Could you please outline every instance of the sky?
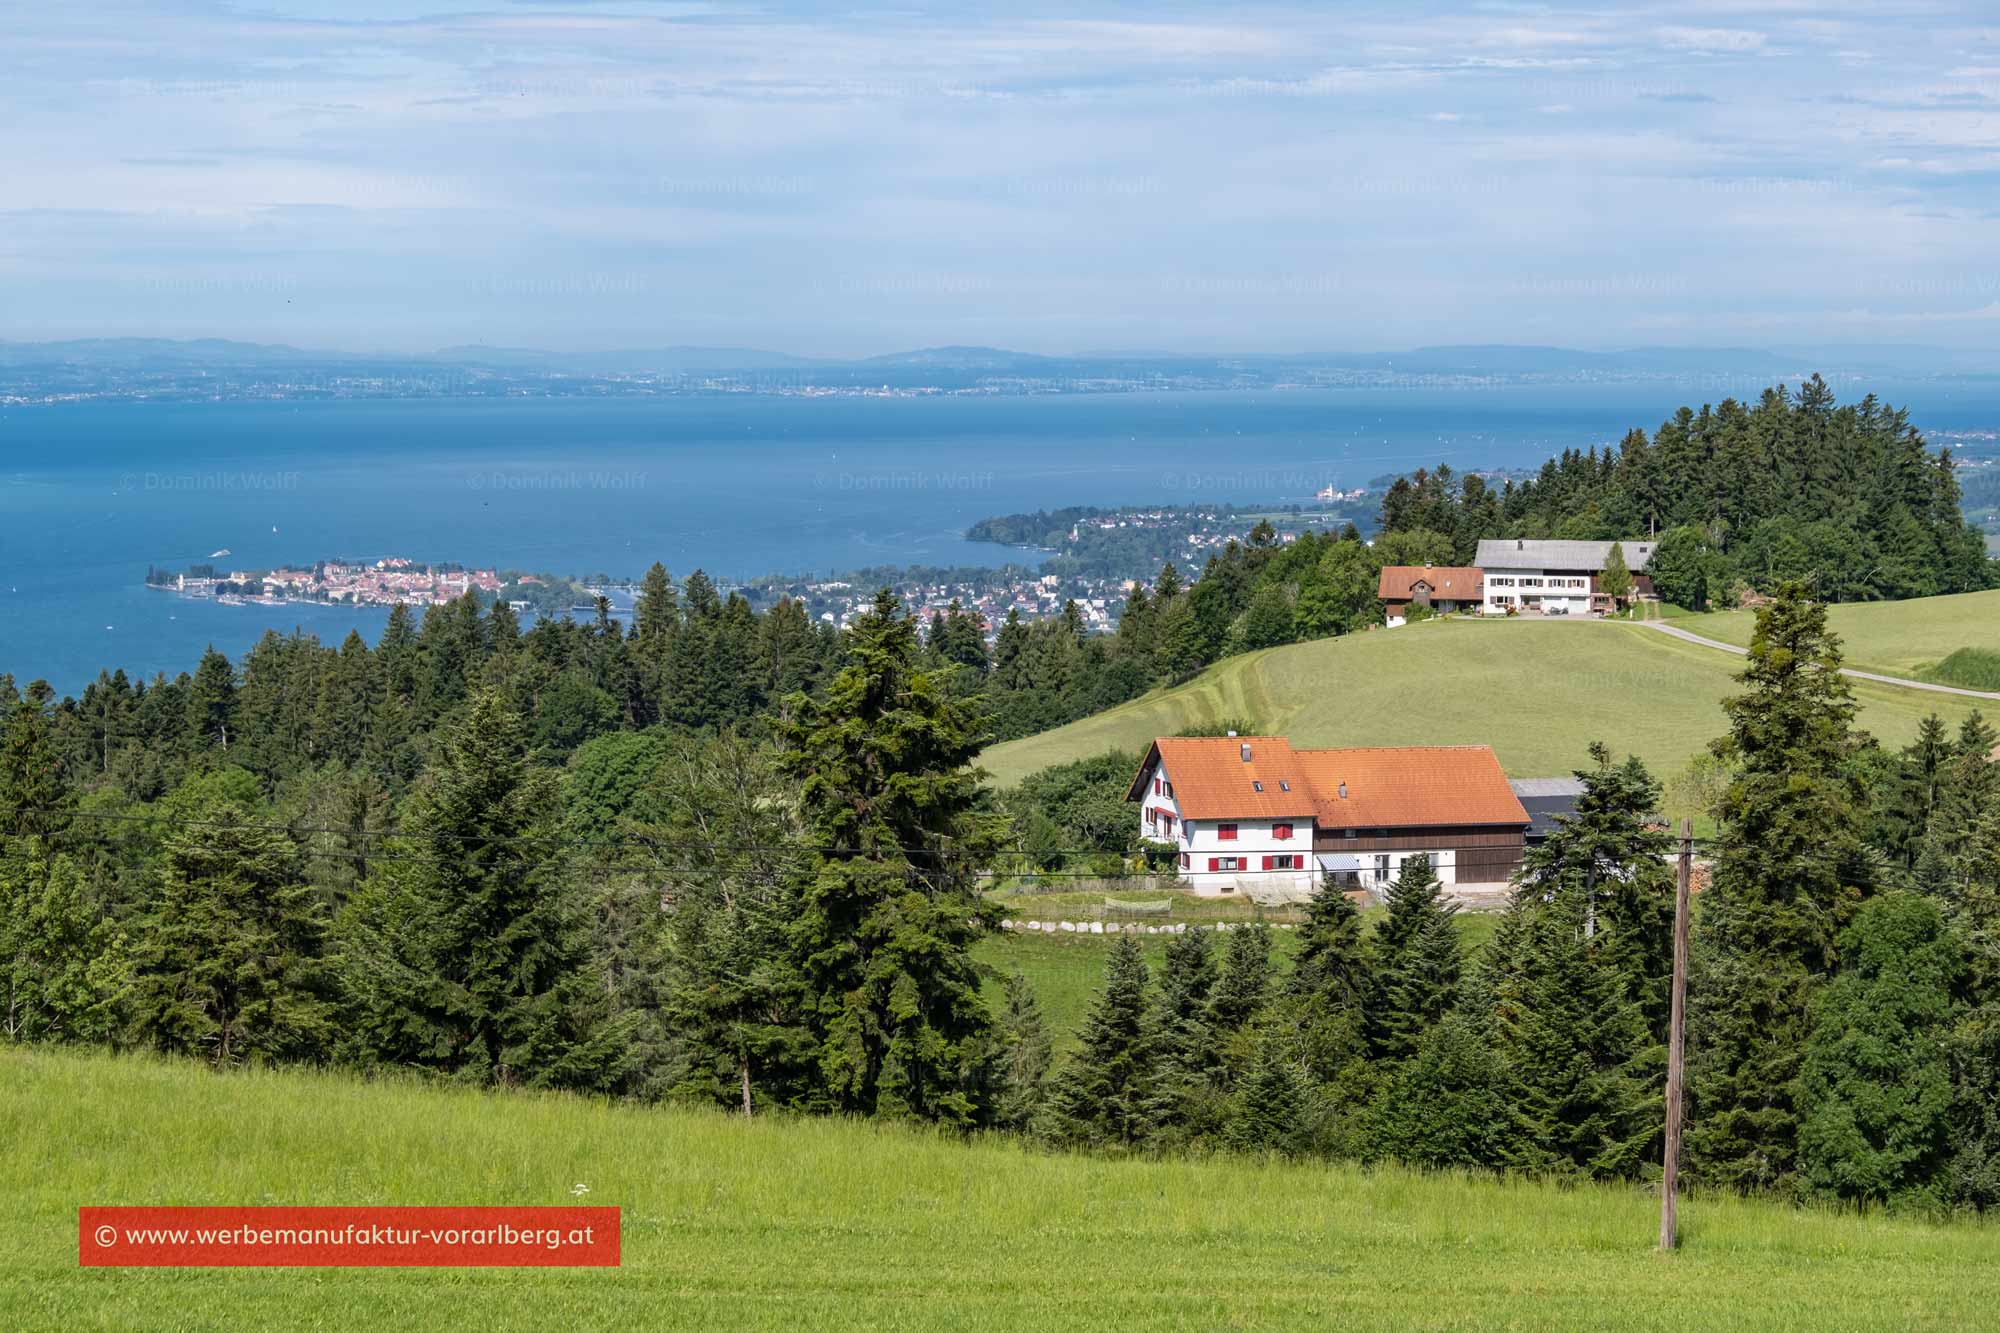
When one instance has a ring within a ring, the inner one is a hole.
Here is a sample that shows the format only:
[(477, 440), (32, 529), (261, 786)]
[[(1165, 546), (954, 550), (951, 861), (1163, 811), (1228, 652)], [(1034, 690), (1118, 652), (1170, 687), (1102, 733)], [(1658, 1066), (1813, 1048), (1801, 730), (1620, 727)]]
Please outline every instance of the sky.
[(1206, 5), (1067, 3), (845, 7), (577, 1), (427, 8), (367, 0), (63, 5), (3, 0), (0, 76), (0, 340), (109, 336), (226, 337), (358, 350), (418, 351), (465, 343), (578, 349), (729, 344), (839, 357), (958, 342), (1051, 352), (1121, 349), (1319, 352), (1489, 341), (1587, 347), (1929, 343), (2000, 348), (2000, 8), (1918, 3)]

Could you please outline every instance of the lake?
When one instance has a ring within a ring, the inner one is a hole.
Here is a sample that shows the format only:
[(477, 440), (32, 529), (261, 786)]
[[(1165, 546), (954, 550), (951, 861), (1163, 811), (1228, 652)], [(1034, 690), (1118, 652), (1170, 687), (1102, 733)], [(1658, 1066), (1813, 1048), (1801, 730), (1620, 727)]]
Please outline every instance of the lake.
[[(1074, 504), (1303, 501), (1325, 485), (1356, 486), (1384, 473), (1447, 460), (1455, 467), (1532, 466), (1559, 449), (1613, 443), (1632, 425), (1652, 428), (1679, 403), (1756, 391), (1750, 383), (1719, 390), (1660, 384), (907, 398), (720, 395), (665, 398), (85, 404), (0, 408), (0, 670), (75, 692), (102, 668), (121, 666), (136, 677), (190, 670), (208, 642), (236, 658), (268, 628), (302, 629), (336, 641), (355, 627), (373, 639), (387, 612), (307, 606), (219, 606), (145, 589), (148, 565), (178, 568), (227, 548), (226, 566), (258, 569), (334, 556), (391, 556), (574, 574), (637, 575), (657, 559), (679, 576), (698, 566), (727, 579), (892, 564), (1000, 564), (1023, 554), (961, 539), (968, 523), (990, 514)], [(2000, 387), (1940, 383), (1875, 386), (1930, 431), (1988, 426), (2000, 420)]]

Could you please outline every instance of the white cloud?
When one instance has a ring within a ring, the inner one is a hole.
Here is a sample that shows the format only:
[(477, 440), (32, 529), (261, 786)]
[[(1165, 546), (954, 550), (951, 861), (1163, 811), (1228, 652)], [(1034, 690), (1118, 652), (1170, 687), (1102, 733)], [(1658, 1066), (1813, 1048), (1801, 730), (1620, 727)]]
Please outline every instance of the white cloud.
[(1657, 30), (1657, 36), (1662, 45), (1674, 49), (1713, 53), (1745, 53), (1758, 51), (1764, 48), (1768, 39), (1765, 33), (1752, 30), (1729, 28), (1702, 28), (1679, 26), (1666, 26)]

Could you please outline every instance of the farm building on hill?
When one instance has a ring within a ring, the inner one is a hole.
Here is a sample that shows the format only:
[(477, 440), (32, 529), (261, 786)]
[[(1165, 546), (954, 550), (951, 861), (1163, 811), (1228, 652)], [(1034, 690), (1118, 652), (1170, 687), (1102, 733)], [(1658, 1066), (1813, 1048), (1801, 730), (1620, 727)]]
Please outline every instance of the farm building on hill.
[(1217, 895), (1241, 892), (1267, 901), (1301, 901), (1312, 896), (1326, 872), (1344, 887), (1378, 889), (1394, 878), (1407, 856), (1428, 854), (1441, 882), (1461, 890), (1504, 886), (1520, 864), (1530, 818), (1487, 745), (1295, 750), (1284, 736), (1231, 737), (1159, 738), (1151, 745), (1126, 797), (1139, 805), (1142, 837), (1179, 848), (1180, 875), (1198, 894)]
[(1518, 539), (1482, 539), (1478, 544), (1476, 561), (1484, 576), (1483, 607), (1485, 614), (1591, 615), (1616, 610), (1611, 597), (1600, 590), (1600, 580), (1613, 546), (1619, 546), (1633, 580), (1632, 597), (1652, 597), (1651, 579), (1644, 573), (1658, 544), (1647, 540), (1626, 542)]
[(1379, 578), (1378, 596), (1384, 604), (1388, 626), (1394, 627), (1404, 623), (1410, 606), (1416, 605), (1443, 613), (1463, 611), (1476, 612), (1482, 608), (1482, 571), (1476, 568), (1389, 565), (1382, 568)]

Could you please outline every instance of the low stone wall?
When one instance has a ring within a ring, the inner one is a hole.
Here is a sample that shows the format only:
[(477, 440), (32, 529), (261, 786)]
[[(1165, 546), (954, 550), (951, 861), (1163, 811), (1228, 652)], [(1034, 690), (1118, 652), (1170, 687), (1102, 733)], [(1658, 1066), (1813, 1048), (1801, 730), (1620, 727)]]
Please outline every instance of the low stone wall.
[(1183, 922), (1152, 924), (1136, 921), (1109, 921), (1097, 920), (1081, 921), (1002, 918), (1001, 929), (1010, 931), (1099, 935), (1124, 934), (1184, 934), (1191, 930), (1210, 930), (1221, 932), (1263, 924), (1279, 930), (1295, 929), (1294, 922), (1223, 921), (1199, 923)]

